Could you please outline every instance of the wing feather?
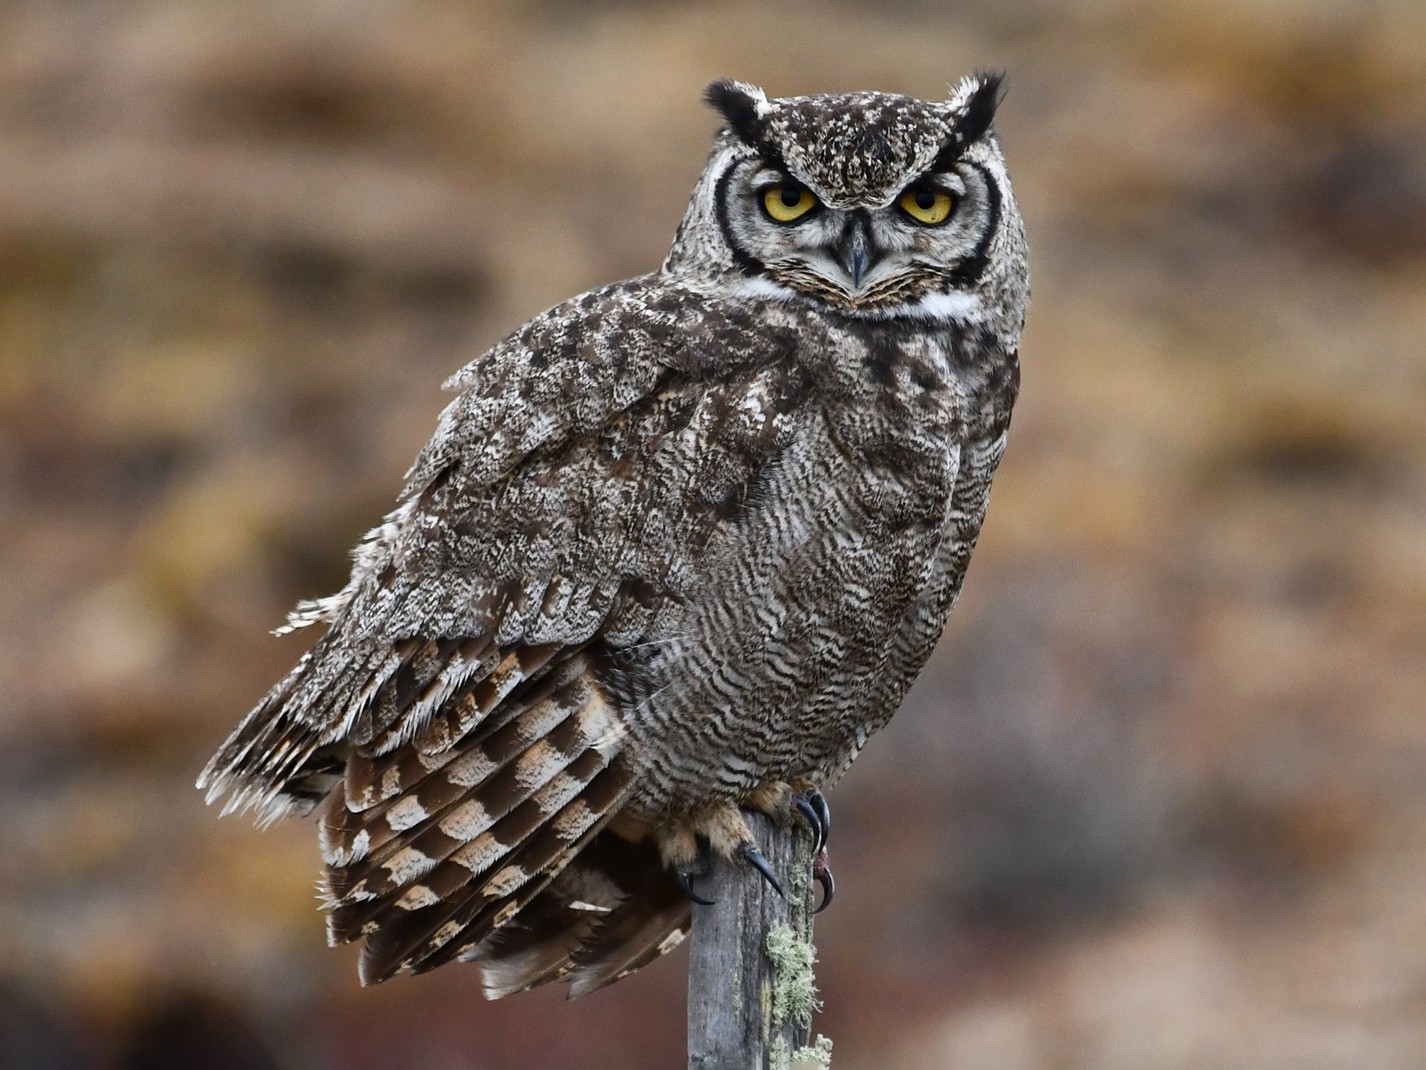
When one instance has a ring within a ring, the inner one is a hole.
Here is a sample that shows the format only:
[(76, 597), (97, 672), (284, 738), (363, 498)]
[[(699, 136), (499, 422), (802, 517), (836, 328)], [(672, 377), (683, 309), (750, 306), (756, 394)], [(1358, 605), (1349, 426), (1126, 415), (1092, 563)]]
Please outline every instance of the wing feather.
[[(618, 813), (636, 769), (620, 707), (603, 678), (609, 649), (638, 642), (663, 601), (679, 597), (690, 576), (682, 565), (747, 498), (747, 488), (785, 449), (791, 432), (782, 410), (805, 403), (805, 391), (785, 364), (753, 361), (761, 347), (746, 339), (741, 365), (726, 334), (713, 346), (707, 334), (736, 329), (662, 284), (643, 279), (594, 292), (552, 309), (469, 365), (446, 385), (460, 391), (414, 464), (399, 504), (355, 551), (351, 582), (334, 596), (299, 606), (289, 627), (326, 623), (330, 630), (250, 714), (205, 769), (199, 784), (266, 819), (311, 807), (330, 791), (321, 829), (332, 942), (364, 940), (360, 976), (368, 982), (462, 958), (503, 957), (505, 981), (493, 980), (492, 991), (573, 975), (583, 992), (606, 984), (672, 946), (687, 927), (687, 906), (650, 846), (621, 856), (601, 831)], [(499, 940), (526, 907), (524, 944)], [(697, 354), (722, 354), (717, 368)]]

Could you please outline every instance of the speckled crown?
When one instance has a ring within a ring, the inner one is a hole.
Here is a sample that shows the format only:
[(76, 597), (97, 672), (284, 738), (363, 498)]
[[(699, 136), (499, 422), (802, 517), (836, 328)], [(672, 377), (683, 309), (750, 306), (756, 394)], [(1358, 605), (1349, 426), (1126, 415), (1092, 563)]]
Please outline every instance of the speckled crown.
[(929, 102), (894, 94), (863, 92), (768, 99), (760, 87), (725, 79), (710, 84), (704, 96), (726, 118), (730, 131), (774, 165), (789, 171), (832, 207), (846, 207), (859, 203), (889, 203), (913, 176), (947, 165), (988, 132), (1001, 98), (1001, 75), (980, 74), (964, 79), (945, 102)]

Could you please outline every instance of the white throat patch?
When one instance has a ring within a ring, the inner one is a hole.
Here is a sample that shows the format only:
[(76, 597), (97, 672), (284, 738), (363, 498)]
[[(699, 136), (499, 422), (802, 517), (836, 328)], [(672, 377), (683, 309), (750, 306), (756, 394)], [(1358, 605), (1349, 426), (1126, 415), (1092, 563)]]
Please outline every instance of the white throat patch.
[[(965, 292), (930, 293), (917, 301), (863, 309), (848, 309), (852, 314), (874, 319), (911, 318), (936, 322), (955, 322), (968, 325), (979, 323), (984, 319), (984, 308), (980, 296)], [(766, 276), (761, 275), (737, 279), (730, 287), (733, 296), (759, 298), (785, 303), (797, 299), (807, 300), (804, 296)]]

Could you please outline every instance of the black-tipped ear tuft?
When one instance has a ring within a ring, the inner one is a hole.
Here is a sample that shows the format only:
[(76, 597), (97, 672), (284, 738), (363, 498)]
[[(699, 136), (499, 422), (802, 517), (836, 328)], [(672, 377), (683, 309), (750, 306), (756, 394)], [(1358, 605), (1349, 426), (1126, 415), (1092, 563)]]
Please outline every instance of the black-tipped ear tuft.
[(709, 84), (704, 91), (704, 100), (721, 114), (735, 133), (750, 146), (759, 147), (763, 139), (764, 121), (759, 111), (766, 106), (766, 99), (760, 90), (746, 84), (727, 79), (720, 79)]
[(971, 94), (960, 112), (956, 126), (962, 145), (968, 145), (980, 139), (989, 130), (999, 106), (1004, 98), (1004, 71), (976, 71), (973, 77), (978, 84)]
[(1004, 72), (982, 70), (963, 80), (952, 93), (951, 99), (954, 109), (949, 116), (952, 127), (952, 134), (931, 165), (930, 172), (950, 171), (970, 146), (985, 136), (991, 126), (998, 108), (1004, 97), (1003, 86)]

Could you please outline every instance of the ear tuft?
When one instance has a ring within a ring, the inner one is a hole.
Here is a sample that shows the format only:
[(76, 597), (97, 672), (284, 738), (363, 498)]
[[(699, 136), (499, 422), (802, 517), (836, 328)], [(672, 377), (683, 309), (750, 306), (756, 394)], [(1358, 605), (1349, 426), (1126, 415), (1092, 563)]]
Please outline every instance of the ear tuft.
[(728, 79), (720, 79), (709, 84), (704, 91), (704, 100), (722, 115), (731, 129), (744, 141), (751, 146), (758, 146), (761, 142), (768, 106), (766, 96), (762, 90), (749, 84)]
[(951, 99), (958, 105), (955, 126), (962, 147), (971, 144), (983, 137), (990, 128), (997, 110), (1004, 98), (1004, 71), (978, 71), (960, 84)]
[(1003, 86), (1004, 72), (983, 70), (961, 80), (951, 93), (947, 101), (948, 117), (952, 129), (951, 135), (933, 162), (929, 170), (935, 172), (950, 171), (970, 146), (985, 136), (990, 129), (997, 110), (1004, 97)]

